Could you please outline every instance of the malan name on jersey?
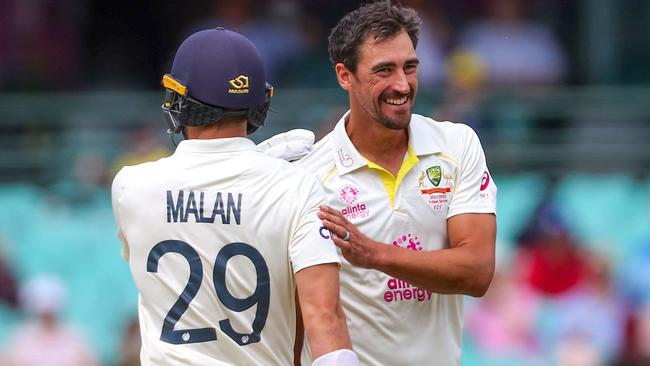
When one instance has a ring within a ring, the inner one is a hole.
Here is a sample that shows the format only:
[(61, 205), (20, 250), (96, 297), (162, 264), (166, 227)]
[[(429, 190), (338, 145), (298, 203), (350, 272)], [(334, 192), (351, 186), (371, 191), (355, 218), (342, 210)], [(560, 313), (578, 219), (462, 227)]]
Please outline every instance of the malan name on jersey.
[[(214, 223), (218, 216), (222, 224), (230, 224), (233, 217), (236, 225), (241, 225), (241, 214), (242, 194), (237, 192), (236, 196), (230, 192), (219, 192), (207, 194), (201, 191), (188, 191), (180, 190), (175, 193), (168, 189), (166, 193), (167, 207), (167, 222), (182, 223), (192, 222), (199, 223)], [(214, 196), (214, 199), (205, 198), (209, 196)]]

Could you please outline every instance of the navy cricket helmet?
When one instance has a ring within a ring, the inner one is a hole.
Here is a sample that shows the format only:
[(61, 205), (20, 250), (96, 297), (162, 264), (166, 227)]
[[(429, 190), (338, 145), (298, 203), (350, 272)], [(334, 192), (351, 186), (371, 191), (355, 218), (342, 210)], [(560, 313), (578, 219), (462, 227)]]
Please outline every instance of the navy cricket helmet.
[(202, 30), (191, 35), (179, 46), (174, 59), (171, 73), (163, 76), (162, 85), (167, 90), (163, 107), (170, 133), (179, 133), (183, 126), (203, 126), (211, 124), (226, 116), (245, 116), (247, 120), (247, 133), (251, 134), (264, 124), (270, 104), (270, 99), (273, 94), (273, 87), (265, 81), (265, 73), (260, 54), (255, 46), (245, 37), (235, 32), (220, 27), (214, 29)]

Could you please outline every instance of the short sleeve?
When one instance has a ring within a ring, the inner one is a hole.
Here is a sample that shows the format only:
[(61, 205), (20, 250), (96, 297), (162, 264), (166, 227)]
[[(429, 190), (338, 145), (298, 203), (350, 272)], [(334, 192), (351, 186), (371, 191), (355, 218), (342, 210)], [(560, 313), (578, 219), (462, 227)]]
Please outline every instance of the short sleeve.
[(309, 177), (304, 182), (307, 186), (301, 193), (305, 196), (298, 199), (298, 202), (304, 202), (303, 206), (298, 210), (299, 214), (296, 227), (291, 236), (291, 242), (289, 246), (289, 254), (294, 274), (302, 269), (310, 266), (328, 263), (340, 263), (336, 248), (330, 238), (329, 233), (322, 225), (321, 220), (316, 216), (319, 210), (319, 206), (325, 203), (325, 194), (322, 188), (313, 177)]
[(129, 259), (129, 249), (122, 227), (120, 209), (121, 211), (121, 203), (123, 198), (123, 194), (125, 186), (124, 184), (127, 167), (123, 167), (117, 174), (112, 182), (111, 193), (112, 204), (113, 212), (118, 230), (117, 235), (121, 242), (121, 254), (124, 259), (128, 261)]
[(496, 213), (497, 187), (489, 172), (483, 150), (477, 135), (470, 127), (463, 125), (462, 142), (463, 150), (461, 153), (462, 158), (460, 164), (457, 183), (447, 216), (448, 218), (463, 213)]

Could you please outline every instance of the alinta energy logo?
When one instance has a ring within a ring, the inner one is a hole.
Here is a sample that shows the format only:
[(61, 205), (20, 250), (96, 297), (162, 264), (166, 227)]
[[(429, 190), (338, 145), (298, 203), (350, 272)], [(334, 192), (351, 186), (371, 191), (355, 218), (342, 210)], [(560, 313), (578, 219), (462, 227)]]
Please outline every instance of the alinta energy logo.
[(359, 195), (359, 189), (352, 185), (346, 185), (342, 187), (339, 193), (339, 199), (347, 206), (341, 210), (341, 213), (349, 219), (362, 218), (368, 217), (368, 210), (366, 206), (365, 202), (358, 203)]
[[(407, 301), (414, 301), (421, 302), (431, 300), (432, 294), (433, 292), (416, 287), (405, 281), (396, 278), (390, 277), (386, 283), (387, 289), (384, 293), (384, 301), (388, 302)], [(410, 233), (404, 234), (392, 241), (392, 245), (403, 248), (416, 251), (421, 251), (422, 249), (421, 243), (416, 235)]]
[(393, 246), (396, 246), (417, 251), (421, 251), (422, 249), (421, 243), (416, 236), (409, 233), (403, 235), (392, 241)]
[(249, 77), (242, 74), (229, 81), (231, 88), (227, 91), (231, 94), (249, 94)]

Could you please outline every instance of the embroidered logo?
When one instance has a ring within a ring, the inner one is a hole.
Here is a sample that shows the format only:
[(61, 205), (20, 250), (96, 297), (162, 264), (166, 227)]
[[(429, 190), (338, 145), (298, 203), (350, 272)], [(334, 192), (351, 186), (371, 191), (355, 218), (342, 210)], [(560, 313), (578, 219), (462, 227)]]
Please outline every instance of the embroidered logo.
[(440, 165), (436, 165), (428, 168), (419, 175), (418, 182), (418, 188), (422, 196), (433, 210), (437, 212), (442, 211), (447, 207), (450, 197), (447, 195), (452, 192), (455, 184), (455, 180), (454, 175), (447, 171)]
[(437, 187), (439, 184), (441, 180), (442, 174), (442, 170), (440, 166), (434, 166), (427, 169), (426, 168), (426, 173), (429, 180), (433, 185)]
[(342, 188), (340, 192), (339, 197), (345, 204), (350, 205), (356, 202), (358, 198), (359, 190), (355, 187), (351, 185), (347, 185)]
[(349, 219), (362, 218), (366, 218), (369, 214), (365, 202), (358, 202), (359, 198), (359, 189), (352, 185), (346, 185), (341, 188), (339, 195), (339, 199), (347, 206), (341, 210), (341, 213)]
[(337, 154), (341, 163), (344, 167), (349, 167), (353, 165), (354, 164), (354, 160), (350, 155), (343, 152), (343, 149), (338, 149)]

